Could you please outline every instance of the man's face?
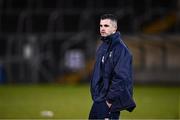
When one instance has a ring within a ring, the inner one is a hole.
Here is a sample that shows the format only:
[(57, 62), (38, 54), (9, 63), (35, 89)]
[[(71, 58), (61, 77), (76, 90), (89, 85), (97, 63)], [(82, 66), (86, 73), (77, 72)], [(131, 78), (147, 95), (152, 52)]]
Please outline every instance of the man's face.
[(109, 19), (104, 19), (102, 20), (101, 18), (100, 23), (100, 33), (102, 37), (106, 37), (116, 32), (117, 28), (117, 26), (115, 22)]

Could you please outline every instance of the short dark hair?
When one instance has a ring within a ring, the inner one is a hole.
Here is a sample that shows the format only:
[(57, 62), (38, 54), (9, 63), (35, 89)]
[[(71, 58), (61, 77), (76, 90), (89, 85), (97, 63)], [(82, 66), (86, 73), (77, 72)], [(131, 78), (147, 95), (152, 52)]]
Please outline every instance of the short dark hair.
[(100, 18), (101, 20), (108, 19), (109, 19), (113, 21), (117, 22), (118, 20), (116, 16), (112, 14), (103, 14), (103, 16), (102, 14)]

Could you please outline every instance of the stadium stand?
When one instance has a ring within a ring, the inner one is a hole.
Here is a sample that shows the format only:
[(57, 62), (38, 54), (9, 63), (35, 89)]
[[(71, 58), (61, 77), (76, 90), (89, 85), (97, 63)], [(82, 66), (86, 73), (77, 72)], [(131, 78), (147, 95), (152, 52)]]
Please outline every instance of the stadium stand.
[[(0, 0), (0, 7), (0, 62), (4, 67), (7, 73), (7, 78), (6, 83), (28, 83), (51, 82), (65, 82), (69, 83), (88, 82), (89, 76), (91, 74), (92, 64), (94, 60), (94, 56), (98, 39), (99, 41), (98, 30), (99, 16), (104, 13), (113, 13), (117, 15), (119, 19), (118, 25), (124, 39), (129, 46), (134, 56), (135, 81), (141, 83), (179, 83), (180, 79), (177, 72), (180, 70), (180, 59), (179, 55), (180, 47), (180, 38), (179, 34), (180, 30), (179, 16), (180, 10), (180, 2), (177, 0), (168, 1), (170, 0), (139, 0), (139, 2), (132, 0), (115, 0), (112, 2), (104, 0), (24, 0)], [(84, 68), (75, 71), (65, 66), (65, 54), (71, 50), (77, 50), (82, 51), (85, 59), (85, 63)]]

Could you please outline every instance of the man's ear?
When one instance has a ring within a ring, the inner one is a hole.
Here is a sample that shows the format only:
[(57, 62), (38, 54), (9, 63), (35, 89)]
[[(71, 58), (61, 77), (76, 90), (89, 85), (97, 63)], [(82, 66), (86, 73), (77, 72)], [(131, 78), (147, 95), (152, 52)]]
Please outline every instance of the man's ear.
[(117, 26), (115, 24), (114, 29), (115, 33), (117, 30)]

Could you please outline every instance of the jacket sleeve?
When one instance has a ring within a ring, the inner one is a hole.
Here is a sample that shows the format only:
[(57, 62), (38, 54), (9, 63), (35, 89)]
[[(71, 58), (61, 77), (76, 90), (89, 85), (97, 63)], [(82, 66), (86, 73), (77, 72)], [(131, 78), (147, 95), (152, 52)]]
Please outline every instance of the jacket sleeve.
[(108, 92), (107, 97), (106, 97), (108, 102), (112, 103), (111, 111), (116, 111), (127, 110), (131, 112), (135, 107), (136, 106), (134, 101), (132, 97), (133, 82), (132, 81), (132, 57), (129, 52), (127, 48), (121, 46), (116, 49), (113, 56), (114, 65), (114, 69), (112, 73), (112, 77), (110, 81), (111, 81), (110, 88)]

